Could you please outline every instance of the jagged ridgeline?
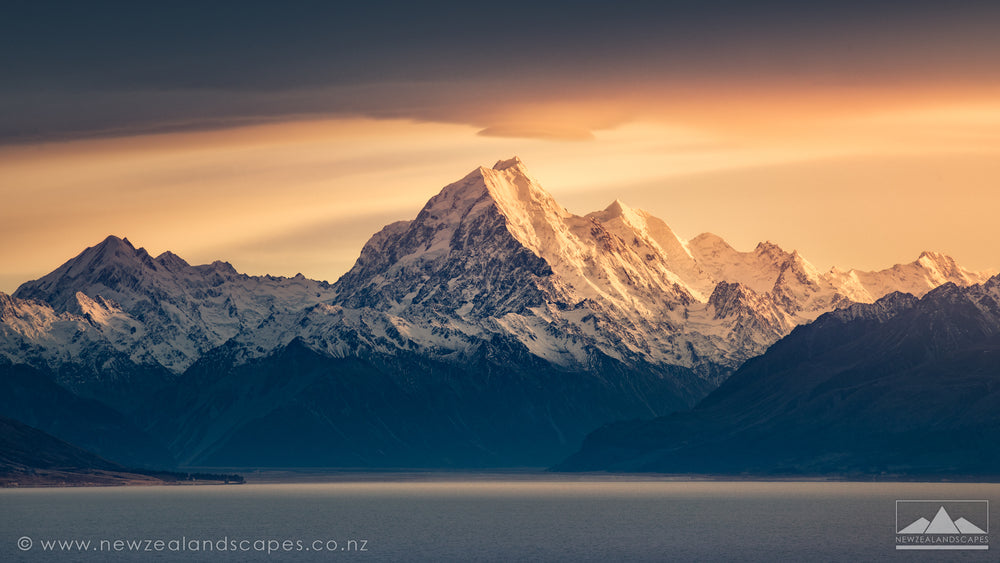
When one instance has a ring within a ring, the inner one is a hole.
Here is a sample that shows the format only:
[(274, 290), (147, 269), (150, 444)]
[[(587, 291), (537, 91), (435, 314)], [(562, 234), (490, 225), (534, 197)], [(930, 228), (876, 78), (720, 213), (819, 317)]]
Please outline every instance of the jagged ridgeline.
[[(947, 256), (926, 252), (914, 262), (877, 272), (819, 271), (800, 256), (768, 242), (742, 253), (711, 233), (683, 241), (662, 220), (618, 202), (582, 217), (566, 211), (515, 158), (477, 169), (432, 197), (414, 219), (390, 224), (370, 238), (353, 268), (334, 284), (297, 277), (246, 276), (223, 261), (194, 267), (170, 252), (154, 257), (126, 240), (111, 236), (41, 279), (25, 283), (12, 296), (0, 295), (0, 341), (5, 383), (19, 399), (0, 415), (28, 417), (53, 435), (109, 407), (122, 415), (119, 433), (136, 441), (149, 435), (180, 464), (222, 466), (539, 466), (551, 464), (576, 449), (587, 432), (614, 420), (655, 417), (693, 406), (746, 360), (760, 354), (794, 328), (828, 311), (902, 291), (919, 296), (948, 281), (965, 287), (989, 276), (964, 270)], [(59, 387), (78, 401), (57, 427), (36, 413), (52, 408), (37, 379)]]

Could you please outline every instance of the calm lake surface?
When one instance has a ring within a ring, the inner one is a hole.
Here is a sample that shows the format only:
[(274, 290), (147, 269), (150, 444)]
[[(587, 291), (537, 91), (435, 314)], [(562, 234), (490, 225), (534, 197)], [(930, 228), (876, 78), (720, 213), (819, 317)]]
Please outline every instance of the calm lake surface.
[[(999, 484), (681, 481), (633, 478), (560, 476), (402, 478), (390, 475), (321, 483), (254, 483), (238, 486), (190, 486), (0, 490), (0, 561), (723, 561), (1000, 561), (1000, 545), (987, 551), (907, 552), (894, 550), (896, 499), (970, 499), (1000, 501)], [(90, 542), (61, 549), (48, 541)]]

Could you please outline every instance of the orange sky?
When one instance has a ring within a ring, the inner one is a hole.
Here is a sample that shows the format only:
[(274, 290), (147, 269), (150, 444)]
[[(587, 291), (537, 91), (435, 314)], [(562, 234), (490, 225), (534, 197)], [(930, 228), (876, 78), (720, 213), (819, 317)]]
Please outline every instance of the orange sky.
[(796, 92), (717, 92), (660, 98), (652, 90), (636, 96), (616, 90), (574, 98), (543, 97), (498, 108), (492, 105), (466, 123), (340, 117), (308, 118), (244, 127), (35, 144), (0, 146), (0, 234), (6, 242), (0, 249), (0, 291), (11, 292), (21, 282), (38, 277), (110, 233), (126, 237), (156, 254), (168, 249), (197, 264), (223, 258), (249, 274), (304, 275), (333, 281), (351, 266), (366, 238), (390, 221), (412, 218), (431, 195), (477, 166), (518, 154), (538, 180), (569, 210), (581, 214), (603, 207), (616, 198), (661, 217), (685, 238), (710, 230), (744, 250), (765, 239), (798, 251), (819, 267), (879, 268), (914, 259), (924, 248), (952, 254), (967, 268), (1000, 268), (994, 225), (1000, 209), (1000, 99), (990, 87), (938, 90), (930, 86), (922, 89), (818, 89)]

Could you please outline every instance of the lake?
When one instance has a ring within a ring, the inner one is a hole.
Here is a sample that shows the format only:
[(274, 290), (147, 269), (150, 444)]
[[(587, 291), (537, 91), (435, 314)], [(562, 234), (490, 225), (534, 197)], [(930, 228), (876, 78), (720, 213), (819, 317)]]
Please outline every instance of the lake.
[(1000, 547), (985, 551), (896, 551), (896, 500), (998, 500), (1000, 484), (954, 483), (737, 482), (553, 475), (510, 476), (429, 476), (369, 475), (317, 483), (252, 483), (236, 486), (187, 486), (0, 490), (0, 561), (20, 561), (536, 561), (997, 561)]

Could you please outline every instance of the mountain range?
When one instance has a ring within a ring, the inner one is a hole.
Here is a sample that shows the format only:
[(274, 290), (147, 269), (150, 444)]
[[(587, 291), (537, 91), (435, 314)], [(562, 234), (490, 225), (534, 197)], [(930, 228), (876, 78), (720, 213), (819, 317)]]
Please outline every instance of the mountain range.
[(966, 475), (996, 478), (1000, 473), (1000, 455), (993, 446), (1000, 438), (1000, 275), (983, 284), (962, 288), (951, 283), (938, 287), (921, 298), (895, 292), (872, 304), (858, 304), (823, 315), (811, 324), (799, 327), (760, 356), (750, 360), (694, 408), (654, 419), (612, 423), (588, 435), (581, 450), (557, 466), (565, 471), (647, 471), (673, 473), (892, 476)]
[[(57, 425), (49, 416), (33, 416), (39, 428), (110, 457), (145, 442), (149, 464), (167, 454), (184, 465), (409, 467), (547, 465), (573, 452), (588, 431), (615, 420), (656, 417), (692, 407), (739, 367), (800, 326), (826, 313), (871, 303), (899, 291), (918, 298), (945, 284), (963, 288), (988, 281), (990, 274), (966, 271), (947, 256), (925, 251), (916, 261), (873, 272), (816, 269), (801, 256), (766, 241), (743, 253), (711, 233), (681, 240), (661, 219), (616, 201), (603, 210), (578, 217), (559, 205), (515, 158), (477, 169), (431, 198), (413, 220), (389, 224), (366, 242), (355, 265), (334, 284), (297, 277), (247, 276), (223, 261), (194, 267), (169, 251), (155, 257), (125, 239), (111, 236), (40, 279), (24, 283), (11, 296), (0, 294), (0, 368), (9, 391), (25, 398), (0, 413), (15, 418), (54, 410), (42, 387), (56, 386), (75, 404)], [(82, 422), (109, 415), (102, 408), (119, 415), (116, 445), (65, 433), (89, 434)]]

